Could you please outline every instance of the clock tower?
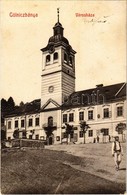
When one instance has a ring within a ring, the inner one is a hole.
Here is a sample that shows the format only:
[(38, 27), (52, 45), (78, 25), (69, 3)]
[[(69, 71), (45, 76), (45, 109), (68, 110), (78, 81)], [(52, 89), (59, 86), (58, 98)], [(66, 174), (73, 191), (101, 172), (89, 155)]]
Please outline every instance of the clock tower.
[(60, 106), (61, 106), (64, 101), (64, 98), (68, 96), (75, 91), (75, 56), (76, 52), (74, 51), (69, 43), (69, 42), (64, 36), (64, 29), (59, 21), (59, 9), (57, 9), (58, 16), (58, 20), (56, 24), (54, 25), (53, 30), (53, 36), (50, 37), (47, 46), (41, 49), (42, 53), (42, 73), (41, 78), (42, 76), (41, 85), (41, 108), (43, 109), (49, 100), (55, 101), (54, 102), (54, 103)]

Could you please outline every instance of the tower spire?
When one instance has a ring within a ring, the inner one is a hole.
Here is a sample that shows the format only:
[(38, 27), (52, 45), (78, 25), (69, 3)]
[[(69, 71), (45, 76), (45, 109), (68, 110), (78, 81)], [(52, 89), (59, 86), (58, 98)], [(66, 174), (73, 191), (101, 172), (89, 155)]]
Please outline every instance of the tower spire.
[(57, 12), (58, 22), (59, 24), (59, 8), (57, 8)]

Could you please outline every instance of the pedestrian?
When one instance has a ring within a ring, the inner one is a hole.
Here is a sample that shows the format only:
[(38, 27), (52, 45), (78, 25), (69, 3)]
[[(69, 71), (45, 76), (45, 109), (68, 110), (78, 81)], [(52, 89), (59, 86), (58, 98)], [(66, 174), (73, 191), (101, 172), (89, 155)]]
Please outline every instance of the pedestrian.
[(111, 140), (111, 136), (109, 134), (109, 143)]
[(114, 137), (115, 139), (115, 140), (112, 144), (112, 155), (114, 158), (115, 163), (115, 167), (117, 171), (119, 170), (119, 166), (121, 162), (121, 154), (123, 157), (123, 150), (121, 145), (119, 141), (119, 136)]
[(94, 138), (93, 143), (96, 143), (96, 138)]
[(99, 136), (97, 136), (97, 143), (99, 143)]

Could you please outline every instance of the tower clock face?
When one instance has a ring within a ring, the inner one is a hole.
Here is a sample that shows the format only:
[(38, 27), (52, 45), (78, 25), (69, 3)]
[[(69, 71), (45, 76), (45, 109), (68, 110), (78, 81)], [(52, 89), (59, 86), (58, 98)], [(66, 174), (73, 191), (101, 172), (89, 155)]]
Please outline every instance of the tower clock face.
[(48, 90), (50, 94), (51, 93), (54, 91), (54, 86), (49, 86)]

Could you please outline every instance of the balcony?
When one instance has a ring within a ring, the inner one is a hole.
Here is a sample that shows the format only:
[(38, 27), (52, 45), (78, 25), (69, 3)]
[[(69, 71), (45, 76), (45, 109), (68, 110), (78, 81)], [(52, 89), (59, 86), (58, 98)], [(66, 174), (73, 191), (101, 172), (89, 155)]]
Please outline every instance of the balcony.
[(56, 129), (57, 127), (57, 123), (55, 122), (51, 122), (53, 123), (44, 123), (42, 127), (46, 130), (51, 129)]

